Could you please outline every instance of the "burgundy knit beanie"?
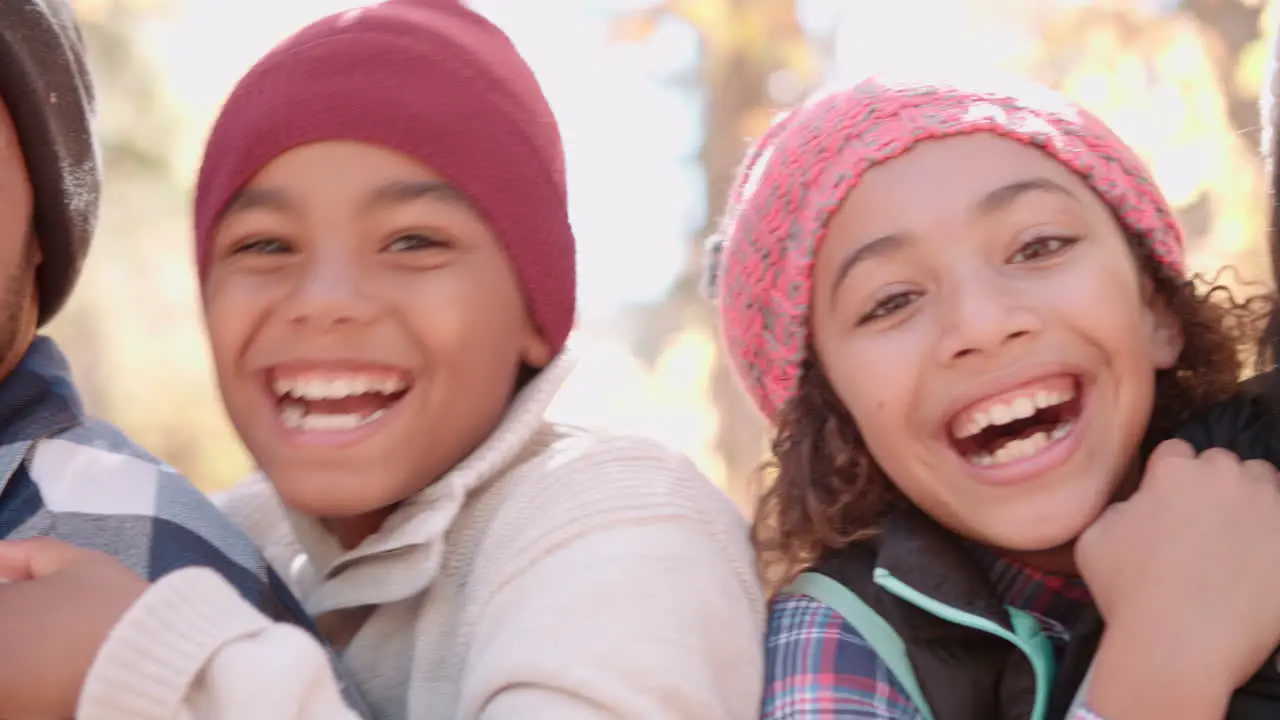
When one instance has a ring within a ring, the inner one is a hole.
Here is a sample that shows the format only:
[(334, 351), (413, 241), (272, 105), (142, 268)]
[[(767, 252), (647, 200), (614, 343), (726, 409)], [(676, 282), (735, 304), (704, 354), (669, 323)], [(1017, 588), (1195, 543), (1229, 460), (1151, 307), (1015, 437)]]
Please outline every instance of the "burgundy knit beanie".
[(487, 222), (510, 257), (532, 315), (545, 341), (558, 353), (573, 326), (576, 290), (575, 243), (568, 219), (563, 149), (554, 116), (533, 74), (504, 33), (456, 0), (390, 0), (376, 5), (335, 14), (307, 26), (270, 51), (241, 79), (222, 109), (207, 145), (196, 190), (195, 219), (197, 261), (202, 281), (207, 271), (210, 237), (228, 203), (249, 180), (274, 158), (293, 148), (318, 141), (342, 139), (373, 143), (413, 156), (458, 187)]
[(712, 285), (718, 297), (723, 334), (732, 363), (758, 408), (771, 422), (796, 392), (809, 345), (809, 317), (813, 263), (833, 213), (870, 168), (899, 156), (921, 141), (965, 134), (991, 132), (1045, 152), (1087, 181), (1141, 248), (1176, 276), (1183, 273), (1183, 237), (1173, 211), (1136, 155), (1099, 119), (1048, 89), (1005, 75), (983, 74), (944, 81), (876, 76), (851, 87), (815, 97), (778, 120), (749, 152), (718, 234)]

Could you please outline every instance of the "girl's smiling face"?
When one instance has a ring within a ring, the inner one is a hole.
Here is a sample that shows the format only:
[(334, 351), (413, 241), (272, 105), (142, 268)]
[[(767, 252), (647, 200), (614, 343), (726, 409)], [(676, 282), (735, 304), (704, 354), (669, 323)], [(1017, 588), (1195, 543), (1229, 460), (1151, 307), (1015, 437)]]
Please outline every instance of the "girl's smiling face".
[(959, 534), (996, 547), (1025, 552), (1055, 549), (1071, 542), (1102, 511), (1131, 467), (1152, 412), (1156, 370), (1173, 366), (1182, 348), (1181, 328), (1141, 275), (1128, 239), (1108, 208), (1077, 175), (1042, 152), (996, 135), (966, 135), (921, 143), (902, 156), (871, 169), (835, 213), (816, 259), (812, 308), (813, 346), (832, 387), (853, 416), (872, 456), (895, 485), (920, 508)]

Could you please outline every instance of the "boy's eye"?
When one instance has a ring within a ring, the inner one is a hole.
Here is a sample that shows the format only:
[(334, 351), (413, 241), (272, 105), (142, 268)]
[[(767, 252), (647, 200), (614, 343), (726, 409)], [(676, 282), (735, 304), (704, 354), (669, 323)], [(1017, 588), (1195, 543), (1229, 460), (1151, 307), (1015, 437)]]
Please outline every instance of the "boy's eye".
[(1019, 248), (1010, 259), (1011, 262), (1026, 262), (1045, 258), (1060, 254), (1078, 242), (1078, 238), (1066, 236), (1046, 236), (1030, 240)]
[(390, 252), (402, 252), (429, 249), (444, 246), (448, 244), (443, 241), (421, 233), (408, 233), (397, 236), (384, 249)]
[(252, 253), (250, 254), (277, 254), (290, 252), (292, 248), (279, 238), (267, 237), (261, 237), (244, 242), (237, 246), (232, 254)]
[(893, 294), (877, 302), (873, 308), (859, 319), (858, 324), (862, 325), (891, 315), (907, 307), (921, 296), (919, 292), (912, 291)]

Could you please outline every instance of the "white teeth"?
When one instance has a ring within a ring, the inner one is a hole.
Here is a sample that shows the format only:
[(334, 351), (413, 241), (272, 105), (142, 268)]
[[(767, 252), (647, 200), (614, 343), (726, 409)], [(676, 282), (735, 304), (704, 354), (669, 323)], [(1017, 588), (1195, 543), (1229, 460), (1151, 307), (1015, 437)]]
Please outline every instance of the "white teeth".
[(1037, 410), (1035, 403), (1033, 398), (1025, 397), (1019, 397), (1009, 406), (1011, 409), (1012, 419), (1023, 419), (1031, 417)]
[[(400, 378), (384, 373), (315, 376), (297, 375), (290, 377), (275, 377), (271, 387), (281, 399), (280, 407), (281, 421), (287, 428), (298, 431), (342, 431), (356, 429), (375, 421), (383, 415), (385, 408), (367, 414), (363, 412), (340, 412), (338, 407), (325, 408), (328, 412), (319, 411), (323, 401), (340, 401), (346, 398), (375, 394), (389, 396), (408, 390), (408, 383)], [(387, 404), (396, 402), (388, 396)]]
[(1074, 423), (1069, 421), (1060, 424), (1050, 432), (1038, 432), (1025, 438), (1013, 440), (1005, 444), (992, 453), (971, 456), (968, 460), (975, 465), (982, 467), (1001, 465), (1033, 456), (1054, 442), (1061, 439), (1071, 432)]
[(303, 405), (299, 403), (285, 403), (281, 410), (281, 418), (286, 427), (294, 430), (307, 431), (336, 431), (356, 429), (372, 422), (381, 417), (385, 411), (379, 410), (367, 416), (353, 413), (337, 414), (330, 414), (308, 413)]
[(276, 378), (273, 383), (273, 389), (278, 397), (290, 397), (308, 400), (340, 399), (352, 396), (373, 393), (389, 395), (405, 390), (408, 386), (401, 379), (393, 377), (373, 377), (353, 375), (353, 376), (334, 378)]
[(975, 413), (953, 426), (953, 434), (958, 440), (974, 436), (991, 426), (999, 426), (1030, 417), (1039, 410), (1059, 405), (1075, 398), (1075, 390), (1063, 392), (1038, 391), (1032, 395), (1025, 395), (1008, 402), (997, 404)]
[(1030, 436), (1007, 443), (998, 449), (993, 455), (994, 463), (1002, 464), (1032, 456), (1044, 448), (1049, 442), (1048, 435), (1042, 431)]
[(304, 405), (297, 403), (284, 403), (281, 408), (281, 414), (282, 420), (286, 426), (292, 429), (300, 429), (306, 417), (307, 413)]
[(1051, 432), (1049, 437), (1050, 441), (1055, 441), (1061, 439), (1071, 432), (1074, 426), (1074, 421), (1069, 421), (1060, 424)]

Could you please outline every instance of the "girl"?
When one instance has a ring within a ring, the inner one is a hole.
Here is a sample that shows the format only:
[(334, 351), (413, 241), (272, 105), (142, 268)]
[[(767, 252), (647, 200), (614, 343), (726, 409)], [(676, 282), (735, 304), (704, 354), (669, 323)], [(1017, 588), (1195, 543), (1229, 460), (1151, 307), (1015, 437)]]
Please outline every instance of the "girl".
[[(746, 720), (759, 712), (764, 606), (746, 524), (736, 508), (682, 457), (637, 437), (610, 437), (550, 424), (543, 415), (573, 363), (565, 344), (574, 315), (574, 242), (567, 216), (563, 154), (554, 118), (529, 69), (501, 31), (456, 2), (393, 0), (323, 19), (283, 42), (247, 73), (223, 107), (208, 143), (196, 193), (196, 249), (206, 318), (221, 391), (232, 421), (263, 472), (226, 497), (225, 510), (255, 538), (338, 649), (377, 718), (448, 719), (684, 718)], [(178, 571), (145, 589), (115, 623), (83, 683), (77, 717), (346, 718), (319, 644), (266, 621), (209, 571)], [(57, 548), (21, 549), (28, 575), (77, 577), (75, 567), (106, 561)], [(67, 603), (105, 591), (102, 571)]]
[[(721, 231), (719, 299), (727, 346), (747, 389), (776, 429), (773, 451), (774, 482), (760, 503), (754, 534), (772, 584), (795, 582), (774, 596), (770, 617), (764, 714), (768, 718), (1058, 718), (1086, 698), (1113, 719), (1166, 716), (1221, 718), (1229, 697), (1280, 639), (1279, 585), (1280, 501), (1274, 469), (1214, 451), (1197, 460), (1185, 445), (1162, 445), (1148, 466), (1145, 488), (1112, 512), (1108, 505), (1138, 485), (1138, 460), (1194, 414), (1235, 393), (1239, 365), (1226, 311), (1183, 279), (1181, 233), (1167, 204), (1138, 160), (1100, 121), (1047, 90), (996, 77), (927, 81), (882, 77), (812, 99), (777, 122), (750, 153)], [(1075, 696), (1093, 647), (1067, 642), (1075, 630), (1099, 624), (1093, 604), (1110, 620), (1095, 662), (1092, 689)], [(1198, 447), (1222, 443), (1219, 432), (1199, 432)], [(1240, 601), (1234, 607), (1204, 594), (1206, 586)], [(1168, 629), (1200, 614), (1191, 632), (1170, 633)]]

